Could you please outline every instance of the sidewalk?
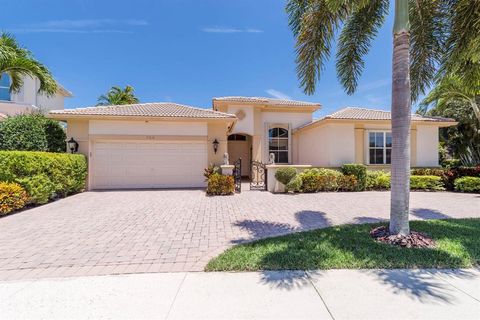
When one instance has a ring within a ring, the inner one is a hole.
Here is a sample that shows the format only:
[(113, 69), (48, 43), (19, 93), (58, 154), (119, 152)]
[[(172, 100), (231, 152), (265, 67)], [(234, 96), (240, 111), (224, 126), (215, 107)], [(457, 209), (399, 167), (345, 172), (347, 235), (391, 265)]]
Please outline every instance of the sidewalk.
[(45, 318), (49, 319), (108, 318), (119, 319), (123, 318), (174, 319), (380, 319), (478, 319), (480, 314), (480, 269), (459, 270), (339, 270), (300, 272), (222, 273), (166, 273), (102, 276), (26, 281), (10, 281), (0, 282), (0, 318), (5, 319)]

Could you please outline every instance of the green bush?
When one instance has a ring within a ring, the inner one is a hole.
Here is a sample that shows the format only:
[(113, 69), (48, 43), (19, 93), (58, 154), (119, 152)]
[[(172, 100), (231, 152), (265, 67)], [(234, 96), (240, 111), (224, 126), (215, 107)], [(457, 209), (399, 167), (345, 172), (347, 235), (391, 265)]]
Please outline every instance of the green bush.
[(442, 168), (413, 168), (411, 171), (411, 175), (415, 175), (422, 176), (426, 175), (433, 176), (438, 176), (443, 178), (445, 176), (446, 172), (446, 170)]
[(345, 164), (341, 167), (341, 171), (345, 176), (349, 176), (352, 175), (356, 178), (357, 184), (355, 191), (362, 191), (366, 189), (367, 179), (367, 169), (365, 165), (361, 164)]
[(464, 192), (480, 192), (480, 178), (478, 177), (473, 177), (468, 176), (464, 177), (458, 178), (454, 181), (455, 190), (457, 191)]
[(16, 183), (0, 182), (0, 216), (22, 208), (25, 206), (28, 200), (28, 196), (26, 192), (20, 185)]
[(76, 154), (56, 153), (17, 151), (0, 151), (0, 181), (15, 182), (25, 188), (32, 199), (32, 203), (44, 203), (56, 197), (63, 197), (73, 193), (84, 191), (87, 173), (87, 165), (86, 158), (82, 155)]
[(410, 178), (410, 186), (411, 190), (429, 190), (436, 191), (445, 190), (444, 185), (442, 181), (442, 178), (437, 176), (430, 176), (426, 175), (422, 176), (412, 175)]
[(285, 190), (288, 192), (300, 192), (302, 187), (302, 179), (301, 175), (297, 175), (285, 186)]
[(206, 191), (208, 195), (230, 195), (234, 193), (235, 189), (234, 180), (233, 176), (227, 175), (222, 175), (218, 173), (214, 173), (209, 176), (207, 184), (207, 191)]
[(390, 173), (382, 170), (368, 170), (367, 173), (366, 190), (389, 190), (390, 188)]
[(357, 191), (358, 189), (358, 181), (354, 175), (342, 175), (338, 177), (337, 181), (338, 185), (338, 189), (342, 191)]
[(10, 117), (0, 123), (0, 150), (42, 151), (55, 152), (64, 152), (66, 149), (66, 135), (64, 129), (60, 126), (59, 122), (48, 118), (40, 114), (26, 114)]
[(286, 186), (297, 174), (297, 170), (295, 168), (291, 167), (283, 167), (285, 168), (281, 168), (276, 171), (275, 176), (276, 180), (282, 183), (282, 184)]
[(206, 179), (207, 182), (209, 178), (210, 178), (210, 176), (216, 173), (221, 173), (221, 168), (212, 164), (211, 164), (206, 168), (204, 170), (204, 176)]
[(327, 169), (315, 169), (304, 170), (300, 175), (302, 181), (302, 185), (301, 190), (304, 192), (334, 191), (337, 191), (339, 187), (338, 180), (342, 175), (341, 173), (335, 170)]

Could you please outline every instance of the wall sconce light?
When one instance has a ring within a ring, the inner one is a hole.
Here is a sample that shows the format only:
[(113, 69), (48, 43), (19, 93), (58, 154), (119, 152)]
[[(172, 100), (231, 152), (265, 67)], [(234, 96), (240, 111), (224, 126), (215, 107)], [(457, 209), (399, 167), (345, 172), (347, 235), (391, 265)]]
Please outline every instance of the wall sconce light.
[(216, 138), (212, 143), (213, 145), (214, 153), (216, 154), (218, 150), (219, 142)]
[(78, 151), (78, 146), (79, 146), (78, 142), (73, 139), (73, 137), (71, 137), (69, 141), (68, 139), (67, 145), (68, 143), (68, 147), (72, 154)]

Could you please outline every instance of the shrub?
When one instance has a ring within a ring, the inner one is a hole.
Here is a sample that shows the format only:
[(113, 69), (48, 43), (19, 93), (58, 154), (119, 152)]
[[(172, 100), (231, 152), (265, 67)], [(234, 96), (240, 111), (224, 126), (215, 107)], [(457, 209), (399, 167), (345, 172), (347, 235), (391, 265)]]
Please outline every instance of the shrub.
[(437, 176), (420, 176), (412, 175), (410, 178), (410, 186), (411, 190), (435, 190), (433, 191), (445, 190), (444, 185), (442, 181), (442, 178)]
[(413, 168), (411, 171), (411, 175), (415, 175), (422, 176), (426, 175), (433, 176), (438, 176), (443, 178), (445, 176), (446, 172), (447, 171), (443, 168)]
[(207, 189), (207, 195), (229, 195), (233, 194), (235, 189), (234, 180), (233, 176), (227, 175), (222, 175), (218, 173), (214, 173), (208, 178)]
[(280, 182), (284, 185), (286, 186), (297, 174), (297, 170), (295, 168), (289, 167), (283, 167), (285, 168), (281, 168), (276, 171), (275, 176), (276, 180)]
[(16, 183), (0, 182), (0, 216), (22, 208), (25, 206), (28, 200), (28, 196), (24, 189), (20, 185)]
[(73, 193), (84, 191), (87, 173), (87, 165), (86, 158), (82, 155), (75, 154), (38, 152), (16, 151), (0, 151), (0, 181), (15, 182), (21, 185), (27, 192), (31, 198), (31, 203), (44, 203), (50, 199), (57, 197), (63, 197)]
[(301, 188), (303, 192), (333, 191), (337, 191), (339, 187), (338, 180), (342, 175), (341, 173), (335, 170), (327, 169), (312, 169), (306, 170), (300, 174), (302, 181), (302, 186)]
[(216, 166), (212, 164), (211, 164), (206, 168), (204, 170), (204, 176), (208, 182), (209, 177), (215, 173), (220, 173), (221, 170), (220, 167)]
[(66, 135), (63, 128), (60, 126), (59, 122), (48, 118), (40, 114), (26, 114), (7, 118), (6, 120), (0, 123), (0, 150), (42, 151), (57, 152), (64, 152), (66, 149)]
[(358, 181), (354, 175), (342, 175), (337, 178), (338, 188), (339, 190), (344, 191), (357, 191), (358, 189)]
[(356, 178), (357, 184), (355, 191), (362, 191), (366, 189), (367, 171), (366, 166), (362, 164), (344, 164), (341, 168), (341, 172), (346, 176), (348, 176), (352, 175)]
[(297, 175), (285, 186), (285, 190), (288, 192), (300, 192), (302, 187), (302, 179), (301, 175)]
[(474, 177), (464, 176), (466, 177), (457, 178), (454, 182), (455, 189), (456, 191), (465, 192), (480, 192), (480, 178), (478, 177)]
[(446, 172), (445, 177), (445, 187), (449, 190), (454, 190), (454, 181), (458, 178), (464, 177), (467, 176), (476, 177), (480, 177), (480, 164), (479, 166), (473, 167), (460, 167), (452, 168)]
[(379, 170), (374, 170), (370, 171), (371, 170), (367, 171), (367, 176), (366, 189), (369, 190), (386, 190), (390, 189), (390, 173), (385, 171)]

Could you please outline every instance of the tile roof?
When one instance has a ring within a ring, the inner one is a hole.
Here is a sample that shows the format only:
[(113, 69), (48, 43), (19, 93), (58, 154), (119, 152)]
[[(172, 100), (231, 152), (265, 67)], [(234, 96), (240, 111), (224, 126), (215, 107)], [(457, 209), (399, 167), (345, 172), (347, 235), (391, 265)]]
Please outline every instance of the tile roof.
[(51, 115), (81, 115), (96, 116), (128, 116), (151, 117), (193, 118), (227, 118), (236, 119), (235, 115), (215, 111), (208, 109), (199, 108), (168, 102), (164, 102), (160, 103), (147, 103), (123, 105), (101, 106), (83, 108), (56, 110), (50, 111)]
[[(362, 120), (391, 120), (391, 113), (388, 111), (379, 110), (363, 108), (353, 107), (348, 107), (335, 112), (335, 113), (325, 116), (324, 119), (339, 119)], [(412, 121), (440, 122), (455, 122), (454, 119), (438, 117), (434, 117), (424, 116), (417, 114), (412, 114)]]
[(253, 97), (231, 96), (225, 97), (219, 97), (213, 98), (213, 101), (220, 101), (243, 102), (251, 102), (256, 103), (269, 104), (277, 106), (311, 106), (320, 107), (320, 104), (311, 102), (297, 101), (285, 99), (278, 99), (262, 97)]

